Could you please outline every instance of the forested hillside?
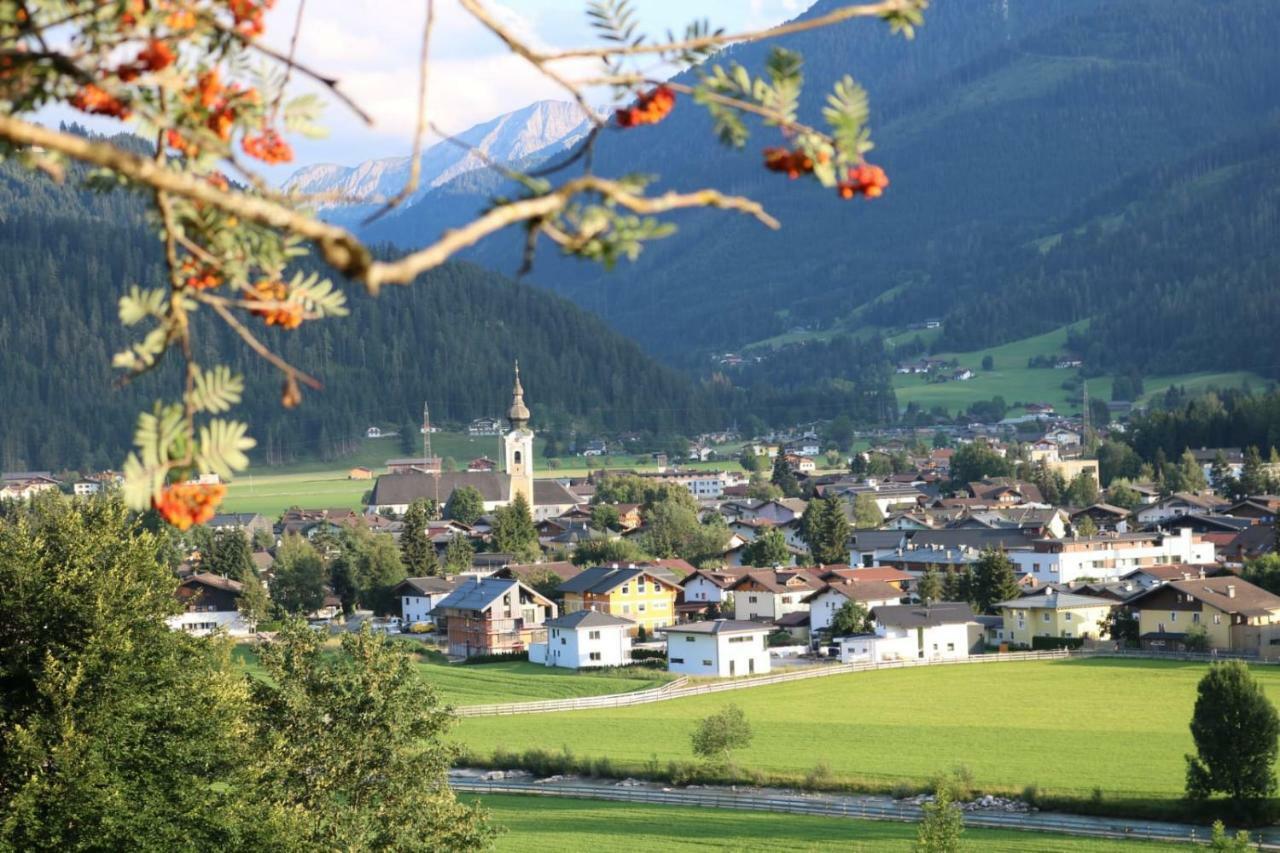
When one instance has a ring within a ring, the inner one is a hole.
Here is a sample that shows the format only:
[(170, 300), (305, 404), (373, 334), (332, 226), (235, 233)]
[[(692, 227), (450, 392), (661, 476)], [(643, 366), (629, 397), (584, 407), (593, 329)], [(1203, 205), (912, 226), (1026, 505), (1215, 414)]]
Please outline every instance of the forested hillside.
[[(609, 275), (544, 252), (531, 279), (571, 296), (673, 363), (705, 364), (708, 350), (734, 348), (799, 327), (811, 330), (897, 328), (930, 316), (945, 319), (939, 350), (966, 350), (1017, 339), (1092, 316), (1090, 338), (1079, 343), (1094, 368), (1108, 372), (1246, 368), (1277, 375), (1273, 329), (1280, 318), (1274, 286), (1280, 239), (1275, 112), (1280, 106), (1280, 18), (1270, 0), (1009, 0), (935, 3), (913, 43), (860, 21), (782, 40), (803, 53), (808, 82), (802, 113), (813, 119), (830, 82), (851, 70), (871, 92), (877, 161), (893, 179), (888, 194), (872, 203), (850, 203), (762, 170), (759, 149), (775, 139), (762, 132), (740, 154), (718, 148), (703, 112), (684, 101), (660, 127), (606, 133), (594, 155), (598, 170), (656, 172), (664, 185), (691, 187), (709, 182), (761, 199), (785, 224), (778, 234), (731, 215), (704, 211), (681, 217), (683, 233)], [(421, 242), (467, 206), (457, 192), (423, 221), (408, 212), (383, 226), (398, 242)], [(488, 245), (475, 256), (486, 265), (513, 270), (519, 251), (513, 240)], [(714, 60), (760, 67), (768, 44), (728, 50)], [(821, 0), (806, 15), (828, 12), (836, 0)]]
[[(560, 298), (464, 264), (448, 266), (409, 288), (391, 288), (375, 300), (350, 287), (352, 317), (263, 336), (291, 361), (315, 373), (326, 383), (325, 391), (308, 393), (301, 408), (289, 412), (278, 405), (279, 379), (263, 361), (245, 356), (244, 347), (218, 324), (206, 323), (215, 349), (249, 376), (243, 411), (266, 459), (281, 460), (297, 455), (324, 455), (371, 423), (402, 424), (420, 419), (423, 400), (429, 401), (434, 419), (459, 421), (502, 413), (509, 401), (512, 361), (519, 357), (536, 427), (647, 431), (659, 434), (722, 427), (727, 417), (708, 393), (679, 373), (660, 366), (596, 318)], [(161, 280), (158, 244), (141, 217), (141, 207), (125, 192), (97, 195), (8, 165), (0, 167), (0, 336), (0, 373), (4, 403), (0, 408), (0, 467), (6, 469), (118, 466), (130, 439), (137, 411), (160, 392), (157, 377), (143, 377), (130, 386), (115, 389), (110, 357), (127, 339), (116, 318), (116, 300), (132, 282), (154, 285)]]

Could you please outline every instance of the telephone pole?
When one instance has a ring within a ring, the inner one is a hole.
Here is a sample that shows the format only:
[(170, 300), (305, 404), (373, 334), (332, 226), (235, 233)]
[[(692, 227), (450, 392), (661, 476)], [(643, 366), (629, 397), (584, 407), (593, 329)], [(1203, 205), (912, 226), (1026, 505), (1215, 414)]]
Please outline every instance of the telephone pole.
[(430, 427), (428, 403), (424, 400), (423, 413), (423, 440), (424, 466), (426, 461), (431, 458), (431, 446)]

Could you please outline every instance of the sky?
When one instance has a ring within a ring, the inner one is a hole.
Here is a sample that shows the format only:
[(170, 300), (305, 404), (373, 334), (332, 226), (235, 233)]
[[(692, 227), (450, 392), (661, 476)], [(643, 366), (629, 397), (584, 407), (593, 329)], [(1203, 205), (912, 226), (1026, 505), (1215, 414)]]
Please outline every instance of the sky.
[[(327, 162), (352, 165), (364, 160), (409, 154), (416, 117), (419, 50), (426, 3), (422, 0), (307, 0), (297, 55), (306, 64), (340, 79), (342, 89), (374, 116), (374, 126), (367, 127), (339, 102), (330, 101), (321, 123), (331, 131), (328, 139), (295, 141), (296, 166)], [(474, 22), (455, 0), (437, 0), (428, 91), (430, 117), (444, 129), (453, 133), (542, 99), (568, 99), (563, 91), (505, 48), (500, 41)], [(659, 37), (670, 29), (680, 34), (689, 21), (704, 18), (731, 31), (769, 26), (790, 19), (805, 9), (812, 0), (633, 0), (643, 31)], [(538, 48), (584, 47), (596, 41), (587, 23), (585, 0), (486, 0), (486, 6)], [(268, 19), (267, 42), (284, 52), (287, 48), (300, 0), (280, 0)], [(594, 61), (576, 67), (578, 73), (595, 73), (601, 66)], [(567, 72), (576, 66), (565, 62)]]

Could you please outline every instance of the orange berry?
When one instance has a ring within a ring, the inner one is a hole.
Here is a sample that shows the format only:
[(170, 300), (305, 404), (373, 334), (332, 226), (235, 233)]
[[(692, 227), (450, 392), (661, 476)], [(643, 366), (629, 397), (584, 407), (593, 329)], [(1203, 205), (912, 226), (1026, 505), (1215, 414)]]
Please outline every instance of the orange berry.
[(226, 488), (223, 484), (200, 484), (180, 483), (165, 486), (158, 495), (153, 496), (152, 505), (168, 523), (182, 531), (188, 530), (191, 526), (205, 523), (216, 514), (217, 508), (225, 496)]

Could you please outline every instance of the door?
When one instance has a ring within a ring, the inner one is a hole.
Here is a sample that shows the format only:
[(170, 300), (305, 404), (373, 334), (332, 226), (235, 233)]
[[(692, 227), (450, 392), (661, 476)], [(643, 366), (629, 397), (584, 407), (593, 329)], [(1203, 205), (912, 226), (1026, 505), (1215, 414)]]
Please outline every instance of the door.
[(731, 670), (729, 674), (731, 678), (735, 675), (736, 665), (736, 661), (731, 660), (729, 669)]
[(750, 658), (748, 662), (749, 670), (749, 674), (754, 674), (755, 669), (754, 662), (754, 658)]

